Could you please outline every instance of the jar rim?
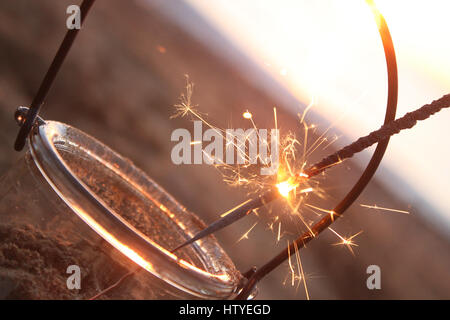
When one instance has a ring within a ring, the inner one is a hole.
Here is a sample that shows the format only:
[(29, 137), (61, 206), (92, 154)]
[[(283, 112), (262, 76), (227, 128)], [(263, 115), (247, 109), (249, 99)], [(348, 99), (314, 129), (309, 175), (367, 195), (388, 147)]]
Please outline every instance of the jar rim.
[(64, 144), (64, 148), (71, 148), (82, 151), (87, 157), (91, 157), (129, 183), (140, 193), (146, 196), (144, 186), (146, 182), (153, 183), (171, 201), (184, 209), (183, 214), (203, 224), (195, 215), (189, 212), (129, 160), (123, 157), (96, 139), (80, 130), (66, 124), (54, 121), (45, 121), (45, 123), (35, 127), (29, 138), (29, 148), (33, 159), (40, 172), (55, 192), (81, 220), (105, 240), (134, 262), (153, 275), (176, 288), (197, 297), (209, 299), (223, 299), (233, 297), (237, 292), (242, 275), (237, 270), (231, 260), (212, 236), (204, 240), (197, 254), (203, 254), (208, 259), (219, 254), (220, 258), (214, 265), (214, 270), (206, 271), (178, 257), (143, 234), (126, 221), (87, 186), (73, 171), (58, 151), (59, 145)]

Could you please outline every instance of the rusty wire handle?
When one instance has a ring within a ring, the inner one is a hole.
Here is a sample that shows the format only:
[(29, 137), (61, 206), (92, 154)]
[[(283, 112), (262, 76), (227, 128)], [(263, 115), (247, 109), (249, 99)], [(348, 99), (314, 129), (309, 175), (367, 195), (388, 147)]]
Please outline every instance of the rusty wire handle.
[[(276, 268), (293, 254), (296, 250), (301, 248), (327, 228), (349, 208), (362, 192), (370, 181), (375, 173), (383, 157), (389, 142), (389, 138), (378, 143), (373, 155), (362, 175), (350, 191), (338, 205), (326, 216), (312, 226), (311, 230), (305, 233), (259, 269), (251, 269), (245, 273), (248, 277), (248, 281), (244, 286), (236, 299), (247, 299), (252, 292), (256, 284), (265, 276)], [(396, 58), (393, 42), (386, 22), (382, 15), (378, 14), (375, 18), (377, 19), (379, 31), (382, 40), (386, 61), (388, 80), (388, 95), (384, 125), (394, 120), (396, 115), (398, 91), (398, 78)]]
[[(21, 126), (14, 145), (15, 151), (20, 151), (24, 148), (26, 140), (36, 120), (41, 107), (67, 55), (70, 50), (75, 39), (80, 29), (69, 29), (66, 34), (38, 90), (25, 117), (23, 124)], [(87, 15), (95, 0), (84, 0), (80, 6), (81, 24), (82, 25)]]

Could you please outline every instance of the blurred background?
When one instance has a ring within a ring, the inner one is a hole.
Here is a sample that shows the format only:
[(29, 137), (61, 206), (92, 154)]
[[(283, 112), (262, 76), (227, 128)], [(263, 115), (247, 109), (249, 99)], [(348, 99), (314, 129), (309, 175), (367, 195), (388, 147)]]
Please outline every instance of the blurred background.
[[(185, 89), (185, 74), (195, 84), (194, 103), (218, 127), (245, 128), (248, 124), (241, 114), (248, 109), (259, 128), (273, 128), (273, 107), (277, 106), (278, 120), (282, 134), (291, 131), (301, 138), (303, 132), (297, 117), (310, 105), (307, 120), (317, 128), (311, 131), (310, 142), (325, 133), (333, 143), (325, 149), (319, 148), (307, 159), (310, 163), (380, 126), (383, 121), (387, 87), (383, 50), (372, 14), (365, 1), (279, 1), (133, 0), (99, 1), (95, 4), (44, 105), (42, 117), (70, 124), (90, 134), (132, 160), (185, 206), (208, 223), (246, 198), (246, 190), (228, 186), (218, 171), (208, 165), (174, 166), (170, 157), (172, 131), (177, 128), (193, 129), (189, 119), (170, 119), (179, 96)], [(315, 299), (450, 299), (450, 238), (450, 200), (447, 193), (450, 170), (444, 166), (450, 151), (446, 140), (450, 134), (448, 123), (450, 111), (446, 110), (392, 139), (381, 167), (362, 195), (333, 227), (340, 235), (349, 236), (364, 231), (355, 238), (354, 256), (346, 247), (333, 245), (341, 240), (328, 230), (300, 252), (310, 298)], [(22, 155), (13, 151), (13, 143), (18, 130), (12, 116), (17, 106), (30, 103), (66, 31), (66, 9), (73, 1), (31, 0), (2, 0), (0, 14), (0, 173), (6, 172)], [(447, 1), (390, 1), (378, 0), (377, 4), (388, 22), (396, 49), (399, 68), (399, 116), (450, 92), (450, 44), (446, 40), (450, 33), (450, 21), (444, 16), (450, 7)], [(269, 227), (271, 210), (261, 217), (249, 217), (215, 235), (241, 271), (262, 264), (281, 250), (300, 230), (290, 217), (281, 217), (284, 232), (281, 241)], [(373, 148), (331, 170), (319, 180), (326, 198), (311, 198), (311, 204), (330, 210), (357, 180)], [(258, 299), (306, 299), (304, 284), (291, 286), (289, 266), (286, 262), (260, 283)], [(381, 268), (381, 290), (368, 290), (366, 268), (373, 263)], [(366, 208), (374, 205), (406, 211), (410, 214)], [(257, 222), (246, 240), (236, 241)], [(306, 212), (307, 219), (318, 218)]]

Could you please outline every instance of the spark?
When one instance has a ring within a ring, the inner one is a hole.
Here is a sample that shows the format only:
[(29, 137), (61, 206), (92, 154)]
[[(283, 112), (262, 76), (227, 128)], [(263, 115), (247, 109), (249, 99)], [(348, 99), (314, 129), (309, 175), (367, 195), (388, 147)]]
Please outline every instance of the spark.
[(307, 188), (306, 188), (299, 191), (300, 194), (305, 193), (309, 193), (314, 191), (315, 190), (311, 187)]
[(309, 104), (304, 110), (300, 119), (300, 123), (303, 123), (306, 115), (309, 110), (313, 107), (315, 103), (315, 99), (314, 96), (313, 96), (310, 103)]
[[(251, 161), (250, 157), (246, 152), (246, 147), (233, 139), (230, 140), (226, 130), (215, 126), (207, 120), (203, 113), (197, 110), (197, 105), (194, 105), (192, 99), (194, 88), (194, 84), (188, 80), (190, 79), (186, 74), (186, 83), (185, 92), (180, 95), (179, 102), (174, 105), (175, 111), (171, 118), (191, 116), (193, 118), (200, 121), (205, 125), (213, 130), (226, 141), (225, 148), (235, 148), (237, 155), (242, 157), (246, 163), (234, 165), (227, 164), (223, 161), (206, 153), (202, 150), (204, 154), (221, 173), (225, 182), (233, 186), (245, 186), (250, 190), (253, 186), (255, 190), (260, 190), (268, 185), (267, 181), (269, 177), (265, 176), (260, 176), (253, 174), (249, 167)], [(257, 128), (253, 120), (253, 115), (247, 110), (243, 113), (243, 117), (251, 121), (252, 125), (256, 132), (258, 139), (263, 145), (268, 145), (267, 138), (260, 136)], [(201, 144), (201, 142), (191, 141), (191, 145)]]
[(277, 110), (275, 106), (273, 109), (274, 117), (275, 130), (276, 129), (278, 129), (277, 113)]
[(251, 119), (252, 118), (252, 114), (248, 111), (247, 111), (243, 113), (243, 118), (247, 119)]
[(281, 220), (278, 225), (278, 230), (277, 241), (278, 243), (281, 237)]
[[(315, 150), (316, 145), (319, 143), (323, 143), (323, 139), (329, 132), (332, 128), (336, 127), (336, 125), (342, 121), (347, 115), (349, 108), (345, 109), (341, 116), (336, 119), (333, 123), (331, 123), (315, 141), (309, 148), (308, 151), (304, 150), (304, 156), (305, 158), (307, 154), (312, 154), (311, 150)], [(363, 94), (353, 103), (355, 103), (361, 99), (362, 99)], [(306, 149), (307, 139), (307, 135), (305, 135), (305, 147)], [(305, 129), (305, 131), (307, 131), (307, 127), (308, 128), (306, 123), (304, 123)]]
[(295, 271), (292, 264), (291, 259), (290, 249), (289, 240), (287, 242), (288, 254), (288, 258), (289, 256), (288, 262), (291, 273), (291, 285), (294, 286), (295, 282)]
[[(306, 158), (317, 150), (323, 143), (327, 141), (327, 138), (325, 137), (321, 139), (318, 139), (313, 145), (314, 147), (309, 148), (306, 153), (305, 158)], [(318, 143), (316, 142), (320, 140), (320, 142)]]
[(361, 231), (347, 238), (342, 237), (342, 236), (333, 229), (330, 227), (327, 228), (342, 240), (339, 242), (333, 245), (345, 245), (354, 256), (354, 252), (352, 248), (354, 246), (359, 246), (352, 240), (364, 231)]
[(248, 236), (249, 234), (252, 230), (257, 224), (258, 222), (255, 223), (251, 226), (253, 227), (249, 227), (251, 228), (247, 230), (236, 242), (237, 243), (244, 239), (248, 239)]
[(304, 137), (303, 148), (302, 163), (306, 163), (307, 148), (308, 140), (308, 127), (306, 123), (304, 122), (303, 121), (304, 129)]
[[(235, 165), (227, 164), (211, 155), (203, 152), (214, 166), (223, 175), (223, 181), (232, 186), (244, 186), (252, 193), (258, 193), (268, 188), (276, 188), (280, 195), (286, 199), (285, 204), (294, 217), (298, 217), (305, 226), (310, 230), (310, 222), (302, 216), (299, 210), (307, 194), (319, 191), (318, 185), (310, 186), (309, 175), (303, 172), (306, 165), (308, 130), (314, 130), (317, 126), (308, 124), (302, 118), (304, 130), (304, 143), (300, 142), (291, 131), (280, 137), (279, 145), (280, 155), (280, 163), (274, 184), (273, 176), (263, 176), (253, 173), (249, 162)], [(186, 76), (186, 92), (180, 96), (180, 101), (175, 107), (177, 112), (174, 116), (184, 116), (189, 115), (214, 130), (226, 140), (225, 148), (236, 147), (236, 151), (242, 154), (247, 162), (250, 158), (246, 153), (246, 146), (239, 146), (235, 142), (225, 138), (227, 131), (221, 128), (215, 127), (202, 113), (197, 110), (192, 101), (193, 85)], [(269, 146), (268, 137), (261, 135), (254, 121), (255, 115), (248, 110), (243, 110), (242, 117), (250, 121), (257, 134), (259, 144)], [(216, 221), (215, 225), (221, 228), (229, 224), (220, 224), (221, 219), (228, 219), (229, 214), (242, 211), (241, 207), (247, 205), (250, 199), (220, 215), (220, 219)], [(278, 228), (277, 243), (282, 237), (281, 222), (277, 219), (267, 226), (273, 232), (277, 223)], [(278, 130), (278, 121), (277, 108), (273, 106), (273, 120), (275, 130)], [(267, 156), (259, 154), (262, 165), (269, 160)], [(300, 146), (303, 150), (303, 159), (301, 159), (297, 150)], [(313, 142), (312, 152), (322, 143)], [(201, 144), (203, 141), (192, 141), (190, 145)], [(248, 233), (245, 233), (238, 242), (246, 237)], [(315, 103), (313, 98), (309, 107)], [(242, 217), (249, 214), (249, 211), (244, 215), (238, 215)], [(214, 229), (208, 229), (210, 233)], [(205, 231), (201, 236), (205, 236)], [(190, 239), (190, 243), (195, 240)], [(180, 249), (178, 247), (172, 251)]]
[(299, 176), (305, 178), (309, 178), (308, 174), (304, 173), (305, 172), (300, 172)]
[(238, 205), (224, 213), (220, 215), (220, 217), (224, 217), (230, 213), (231, 212), (235, 210), (240, 207), (241, 207), (251, 201), (251, 199), (249, 199), (244, 202)]
[(136, 269), (131, 271), (130, 271), (123, 275), (120, 279), (110, 286), (100, 292), (89, 299), (90, 300), (95, 300), (107, 293), (118, 286), (119, 285), (126, 279), (134, 274), (138, 271), (139, 271), (139, 268)]
[(300, 256), (299, 249), (296, 242), (294, 240), (293, 243), (295, 254), (295, 262), (297, 266), (297, 268), (298, 276), (295, 270), (294, 265), (291, 259), (291, 248), (289, 240), (287, 240), (288, 259), (289, 271), (289, 272), (283, 283), (285, 284), (288, 276), (291, 275), (291, 286), (295, 286), (295, 281), (298, 280), (297, 288), (298, 290), (299, 285), (303, 282), (304, 287), (307, 300), (310, 300), (309, 292), (306, 281), (306, 276), (305, 276)]
[(372, 205), (360, 204), (360, 206), (371, 209), (373, 209), (387, 211), (399, 213), (410, 214), (410, 212), (405, 210), (401, 210), (395, 209), (390, 208), (380, 207), (375, 204), (376, 205)]
[(274, 220), (270, 223), (268, 225), (268, 229), (272, 231), (272, 232), (274, 231), (273, 228), (274, 224), (279, 220), (279, 216), (276, 216)]
[(322, 150), (325, 150), (326, 149), (337, 141), (337, 140), (341, 137), (335, 134), (333, 138), (329, 143), (324, 146)]
[[(189, 80), (188, 76), (186, 76), (186, 89), (185, 93), (181, 94), (179, 103), (175, 105), (176, 112), (172, 117), (191, 115), (192, 116), (214, 130), (226, 140), (225, 148), (235, 147), (238, 155), (242, 155), (247, 163), (235, 165), (227, 164), (213, 156), (203, 152), (216, 169), (220, 171), (225, 182), (233, 186), (244, 186), (253, 192), (257, 192), (274, 185), (271, 177), (258, 175), (253, 173), (250, 168), (250, 159), (246, 152), (245, 147), (239, 145), (235, 142), (225, 138), (226, 134), (226, 130), (219, 128), (208, 122), (204, 116), (196, 108), (197, 106), (193, 104), (192, 98), (194, 86)], [(301, 168), (297, 168), (296, 153), (296, 146), (301, 144), (291, 132), (280, 138), (280, 146), (282, 162), (279, 167), (277, 178), (278, 184), (275, 184), (282, 195), (287, 199), (292, 200), (293, 196), (314, 191), (309, 185), (305, 185), (302, 190), (298, 191), (297, 188), (302, 180), (306, 175), (297, 173), (302, 171), (306, 164), (305, 160), (301, 162)], [(261, 145), (268, 145), (267, 137), (260, 136), (257, 126), (253, 120), (254, 116), (249, 110), (245, 110), (242, 115), (244, 118), (249, 120), (256, 132)], [(275, 130), (278, 130), (278, 123), (277, 108), (273, 106), (273, 115)], [(262, 164), (267, 163), (269, 159), (258, 154)], [(202, 141), (191, 141), (190, 145), (200, 145)], [(303, 122), (306, 131), (313, 127)], [(310, 103), (314, 105), (314, 98)]]
[(313, 209), (318, 210), (318, 211), (330, 214), (332, 219), (333, 219), (335, 214), (337, 213), (332, 210), (329, 210), (325, 209), (309, 204), (305, 203), (305, 207), (306, 206)]
[(297, 263), (297, 268), (301, 269), (299, 271), (300, 279), (299, 284), (300, 284), (301, 279), (304, 285), (304, 288), (307, 300), (310, 300), (309, 292), (307, 286), (306, 279), (301, 261), (300, 256), (299, 250), (296, 242), (294, 240), (293, 245), (294, 243), (295, 252)]

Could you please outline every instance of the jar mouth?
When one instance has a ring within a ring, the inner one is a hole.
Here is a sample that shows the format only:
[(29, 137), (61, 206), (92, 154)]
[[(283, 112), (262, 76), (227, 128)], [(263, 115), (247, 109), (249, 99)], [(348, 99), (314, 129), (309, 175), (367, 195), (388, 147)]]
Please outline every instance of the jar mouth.
[[(126, 185), (138, 199), (142, 199), (151, 206), (158, 215), (153, 218), (167, 226), (167, 230), (155, 230), (151, 232), (174, 233), (179, 234), (180, 241), (186, 240), (206, 226), (201, 220), (182, 206), (129, 160), (121, 156), (94, 138), (71, 126), (55, 121), (46, 121), (44, 124), (37, 126), (29, 137), (29, 148), (33, 159), (40, 172), (55, 192), (81, 220), (100, 236), (123, 254), (148, 272), (179, 290), (200, 298), (213, 299), (233, 298), (243, 277), (217, 242), (214, 237), (208, 237), (198, 241), (184, 257), (171, 253), (168, 248), (140, 230), (120, 214), (121, 209), (115, 208), (111, 203), (109, 197), (115, 197), (115, 189), (103, 182), (98, 190), (93, 188), (90, 181), (94, 179), (99, 169), (111, 176), (119, 184)], [(88, 168), (88, 163), (93, 164), (92, 168)], [(135, 210), (127, 207), (125, 211)], [(128, 202), (133, 201), (126, 196)]]

